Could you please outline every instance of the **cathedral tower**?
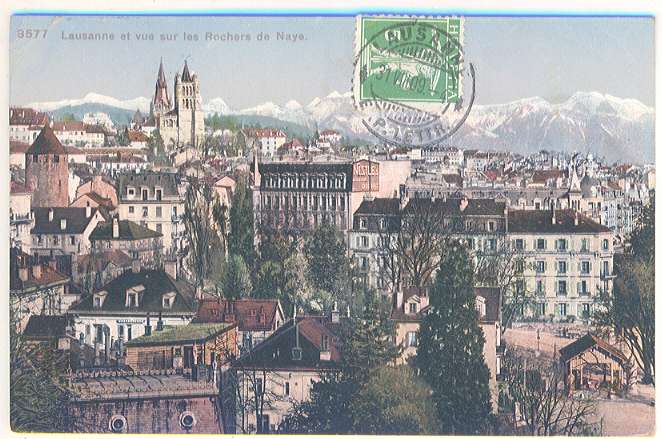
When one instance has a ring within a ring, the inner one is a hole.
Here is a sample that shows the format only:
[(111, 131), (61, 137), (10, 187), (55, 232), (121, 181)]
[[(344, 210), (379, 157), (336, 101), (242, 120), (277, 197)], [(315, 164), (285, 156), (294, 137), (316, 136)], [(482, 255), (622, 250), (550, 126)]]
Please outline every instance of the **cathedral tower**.
[(196, 147), (202, 143), (204, 135), (204, 115), (202, 109), (199, 81), (196, 74), (191, 74), (186, 61), (181, 75), (177, 74), (175, 78), (175, 108), (178, 118), (179, 144), (189, 144)]

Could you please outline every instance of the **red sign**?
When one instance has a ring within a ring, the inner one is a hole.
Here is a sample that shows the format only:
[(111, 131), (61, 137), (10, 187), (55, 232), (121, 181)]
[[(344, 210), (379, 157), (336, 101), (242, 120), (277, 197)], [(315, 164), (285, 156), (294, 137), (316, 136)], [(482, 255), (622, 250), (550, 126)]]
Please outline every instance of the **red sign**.
[(379, 191), (379, 163), (366, 160), (361, 160), (353, 163), (353, 177), (352, 192), (375, 192)]

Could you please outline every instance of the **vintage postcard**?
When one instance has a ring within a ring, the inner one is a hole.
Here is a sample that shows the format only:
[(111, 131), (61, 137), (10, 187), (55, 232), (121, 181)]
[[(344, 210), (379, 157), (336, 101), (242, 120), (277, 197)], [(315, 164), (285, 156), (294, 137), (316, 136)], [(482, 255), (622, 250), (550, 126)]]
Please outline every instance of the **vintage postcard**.
[(23, 12), (12, 15), (9, 32), (9, 271), (9, 418), (13, 433), (262, 434), (621, 436), (655, 435), (655, 20), (653, 16), (486, 16), (436, 11), (414, 13), (404, 8), (400, 12), (213, 15), (87, 15)]

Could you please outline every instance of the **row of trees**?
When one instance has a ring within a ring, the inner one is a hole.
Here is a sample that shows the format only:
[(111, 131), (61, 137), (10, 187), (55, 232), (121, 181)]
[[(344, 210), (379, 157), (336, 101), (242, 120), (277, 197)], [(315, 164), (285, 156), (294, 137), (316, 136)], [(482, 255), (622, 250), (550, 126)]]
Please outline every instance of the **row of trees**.
[(310, 400), (295, 407), (294, 413), (280, 428), (287, 432), (329, 434), (476, 434), (492, 431), (494, 420), (491, 414), (491, 401), (489, 385), (489, 372), (483, 357), (484, 337), (478, 324), (472, 285), (473, 279), (472, 261), (465, 247), (457, 241), (447, 242), (430, 290), (430, 308), (421, 325), (418, 353), (408, 364), (401, 364), (402, 347), (394, 344), (394, 324), (390, 317), (390, 302), (377, 294), (368, 294), (362, 312), (346, 322), (343, 333), (339, 335), (342, 358), (337, 370), (324, 374), (321, 381), (314, 384)]
[(330, 310), (333, 303), (341, 307), (355, 309), (361, 306), (364, 289), (356, 286), (353, 268), (347, 253), (345, 239), (333, 225), (321, 225), (308, 236), (290, 232), (266, 228), (257, 228), (254, 223), (252, 193), (245, 179), (240, 178), (236, 186), (230, 209), (220, 203), (212, 188), (205, 184), (194, 181), (190, 183), (186, 194), (183, 220), (186, 232), (187, 255), (186, 260), (188, 270), (197, 290), (206, 289), (224, 297), (234, 299), (246, 297), (279, 299), (286, 312), (290, 314), (295, 304), (308, 310), (317, 312)]

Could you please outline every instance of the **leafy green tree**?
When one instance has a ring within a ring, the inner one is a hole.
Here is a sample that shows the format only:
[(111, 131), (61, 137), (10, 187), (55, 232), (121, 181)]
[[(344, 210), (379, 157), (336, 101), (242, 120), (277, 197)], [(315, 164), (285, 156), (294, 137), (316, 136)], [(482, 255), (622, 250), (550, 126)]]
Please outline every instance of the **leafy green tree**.
[(247, 186), (245, 179), (239, 179), (235, 188), (230, 214), (229, 253), (241, 256), (249, 268), (253, 267), (255, 255), (254, 244), (254, 225), (253, 210), (252, 191)]
[(491, 401), (489, 385), (489, 372), (483, 356), (484, 336), (478, 323), (473, 286), (473, 269), (470, 257), (465, 247), (459, 242), (454, 240), (449, 242), (447, 250), (442, 256), (439, 268), (430, 291), (430, 308), (422, 320), (420, 328), (420, 341), (415, 362), (422, 375), (431, 387), (438, 416), (443, 434), (479, 434), (488, 428), (491, 417)]
[(374, 371), (366, 383), (356, 395), (350, 405), (351, 412), (361, 416), (354, 416), (352, 428), (352, 432), (358, 434), (434, 434), (437, 429), (435, 407), (430, 394), (430, 388), (423, 380), (416, 376), (414, 372), (409, 366), (403, 365), (398, 367), (384, 366)]
[(304, 246), (304, 252), (309, 266), (308, 275), (312, 287), (318, 289), (329, 292), (334, 300), (344, 305), (350, 300), (351, 280), (351, 265), (347, 253), (347, 248), (343, 237), (335, 226), (328, 224), (322, 224), (314, 230), (313, 234), (309, 237)]
[(128, 128), (123, 129), (125, 130), (118, 130), (118, 134), (117, 134), (116, 138), (118, 145), (123, 146), (128, 146), (130, 142), (129, 139), (128, 132)]
[(249, 297), (252, 291), (252, 285), (249, 271), (245, 263), (240, 255), (231, 255), (229, 258), (224, 271), (222, 285), (222, 289), (224, 297), (230, 299), (236, 299)]
[(615, 329), (622, 337), (628, 348), (633, 354), (638, 367), (643, 371), (642, 382), (646, 384), (654, 384), (655, 360), (655, 225), (654, 217), (655, 201), (653, 196), (650, 204), (644, 208), (637, 227), (626, 244), (626, 253), (614, 258), (614, 272), (616, 276), (613, 291), (603, 290), (601, 294), (601, 306), (596, 311), (593, 318), (596, 324)]
[(72, 432), (71, 418), (67, 414), (67, 406), (71, 396), (65, 385), (64, 371), (67, 367), (66, 362), (67, 358), (62, 353), (42, 345), (31, 345), (27, 343), (22, 335), (17, 331), (14, 312), (10, 310), (10, 367), (10, 419), (11, 429), (16, 432)]
[(338, 338), (344, 341), (341, 345), (341, 360), (337, 369), (324, 374), (319, 382), (314, 383), (310, 400), (296, 406), (293, 414), (283, 426), (284, 430), (292, 432), (324, 434), (346, 434), (355, 432), (354, 427), (364, 414), (353, 411), (352, 404), (358, 393), (368, 381), (376, 369), (392, 363), (400, 354), (400, 348), (395, 346), (392, 341), (395, 334), (393, 322), (388, 319), (388, 309), (378, 295), (373, 295), (368, 301), (362, 314), (342, 320), (338, 332)]
[(77, 120), (74, 114), (72, 113), (64, 113), (60, 118), (61, 121), (64, 122), (73, 122)]
[(147, 145), (151, 159), (154, 163), (158, 164), (163, 165), (167, 164), (167, 156), (165, 152), (165, 147), (164, 142), (158, 130), (154, 130), (150, 135), (148, 140)]

